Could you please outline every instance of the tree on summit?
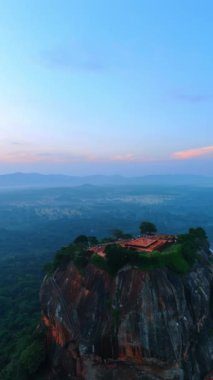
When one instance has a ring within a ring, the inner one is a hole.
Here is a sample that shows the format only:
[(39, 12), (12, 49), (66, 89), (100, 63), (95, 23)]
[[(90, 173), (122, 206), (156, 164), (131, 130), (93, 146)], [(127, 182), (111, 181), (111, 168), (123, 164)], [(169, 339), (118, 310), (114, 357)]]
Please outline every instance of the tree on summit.
[(131, 234), (123, 232), (121, 229), (116, 229), (118, 228), (114, 229), (110, 232), (112, 232), (112, 235), (116, 240), (121, 239), (131, 239), (133, 236)]
[(75, 244), (86, 244), (84, 245), (88, 244), (88, 237), (85, 235), (80, 235), (78, 236), (77, 236), (73, 242)]
[(140, 228), (141, 235), (142, 234), (149, 234), (151, 235), (157, 232), (157, 228), (156, 228), (155, 224), (152, 223), (148, 221), (145, 221), (141, 223), (139, 228)]
[(89, 244), (89, 246), (98, 244), (98, 239), (94, 236), (78, 235), (80, 236), (77, 236), (73, 242), (74, 244), (78, 244), (88, 246)]

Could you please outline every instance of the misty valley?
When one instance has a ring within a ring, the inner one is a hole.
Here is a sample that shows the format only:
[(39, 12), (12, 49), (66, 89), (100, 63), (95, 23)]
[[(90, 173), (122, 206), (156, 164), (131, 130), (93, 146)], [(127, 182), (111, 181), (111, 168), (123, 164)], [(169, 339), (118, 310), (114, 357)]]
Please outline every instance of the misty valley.
[(138, 225), (142, 219), (153, 220), (161, 233), (181, 233), (191, 226), (203, 226), (207, 232), (209, 239), (213, 244), (213, 196), (212, 187), (162, 186), (111, 186), (105, 187), (89, 185), (84, 185), (79, 187), (42, 189), (0, 191), (0, 227), (1, 231), (0, 238), (0, 248), (1, 256), (38, 253), (39, 254), (46, 253), (50, 254), (63, 245), (68, 243), (76, 236), (80, 234), (94, 235), (100, 237), (109, 236), (113, 229), (120, 228), (135, 235), (138, 231)]

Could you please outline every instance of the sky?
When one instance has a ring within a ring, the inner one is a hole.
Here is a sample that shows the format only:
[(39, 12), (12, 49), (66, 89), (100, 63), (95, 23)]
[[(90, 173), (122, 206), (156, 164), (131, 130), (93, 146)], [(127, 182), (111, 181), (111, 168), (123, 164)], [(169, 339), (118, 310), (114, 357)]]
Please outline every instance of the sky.
[(57, 173), (75, 175), (106, 174), (119, 174), (128, 176), (154, 174), (200, 174), (213, 175), (213, 22), (213, 4), (212, 0), (27, 0), (9, 0), (1, 2), (0, 23), (0, 174), (18, 172)]

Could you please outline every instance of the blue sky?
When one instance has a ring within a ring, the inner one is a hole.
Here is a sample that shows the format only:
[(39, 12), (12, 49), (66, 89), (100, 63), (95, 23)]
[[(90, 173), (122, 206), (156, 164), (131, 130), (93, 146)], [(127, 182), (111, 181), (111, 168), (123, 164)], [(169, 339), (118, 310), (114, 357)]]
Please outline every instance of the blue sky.
[(1, 27), (0, 40), (0, 173), (17, 171), (50, 173), (83, 174), (119, 174), (132, 175), (176, 173), (213, 174), (213, 46), (212, 42), (213, 28), (212, 18), (213, 10), (213, 1), (169, 0), (96, 1), (90, 0), (8, 0), (1, 5), (0, 22)]

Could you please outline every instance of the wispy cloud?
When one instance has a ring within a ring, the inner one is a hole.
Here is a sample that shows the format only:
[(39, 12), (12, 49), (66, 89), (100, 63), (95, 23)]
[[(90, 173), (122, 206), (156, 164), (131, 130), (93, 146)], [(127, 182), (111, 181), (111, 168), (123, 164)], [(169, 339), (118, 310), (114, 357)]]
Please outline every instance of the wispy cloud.
[(60, 152), (37, 152), (39, 153), (33, 152), (26, 152), (22, 151), (24, 152), (17, 152), (0, 154), (0, 163), (30, 163), (28, 164), (35, 163), (53, 163), (51, 164), (58, 163), (72, 163), (76, 162), (93, 161), (97, 159), (93, 156), (85, 154), (72, 154)]
[(172, 158), (182, 160), (190, 159), (198, 157), (205, 156), (213, 155), (213, 145), (211, 146), (203, 147), (192, 149), (181, 151), (173, 153)]
[(115, 162), (132, 163), (130, 162), (141, 163), (149, 162), (153, 161), (153, 159), (136, 155), (132, 153), (110, 155), (104, 154), (102, 155), (89, 152), (81, 152), (79, 153), (75, 152), (63, 151), (59, 150), (53, 151), (54, 150), (40, 151), (31, 151), (22, 149), (21, 151), (16, 149), (15, 151), (8, 152), (2, 152), (0, 155), (0, 163), (9, 163), (7, 164), (16, 163), (18, 164), (23, 163), (29, 164), (36, 163), (61, 164), (83, 163), (91, 163), (95, 162), (104, 163), (111, 163)]
[(23, 148), (21, 147), (26, 147), (27, 144), (28, 146), (28, 148), (30, 144), (30, 146), (34, 145), (34, 144), (27, 142), (26, 144), (26, 141), (9, 141), (9, 144), (12, 146), (18, 147)]
[(192, 94), (181, 92), (173, 92), (172, 97), (173, 95), (173, 99), (177, 100), (177, 101), (189, 103), (193, 104), (200, 103), (212, 100), (213, 99), (213, 95), (207, 94), (202, 94), (196, 93), (198, 94)]
[(60, 46), (51, 48), (41, 52), (40, 57), (41, 63), (47, 67), (70, 71), (78, 71), (97, 72), (101, 71), (105, 69), (107, 65), (106, 61), (101, 57), (101, 53), (96, 52), (86, 47), (82, 47), (76, 44), (71, 44), (67, 46)]
[(137, 161), (138, 157), (131, 153), (127, 153), (129, 154), (124, 154), (112, 156), (110, 159), (112, 161), (121, 161), (128, 162)]

